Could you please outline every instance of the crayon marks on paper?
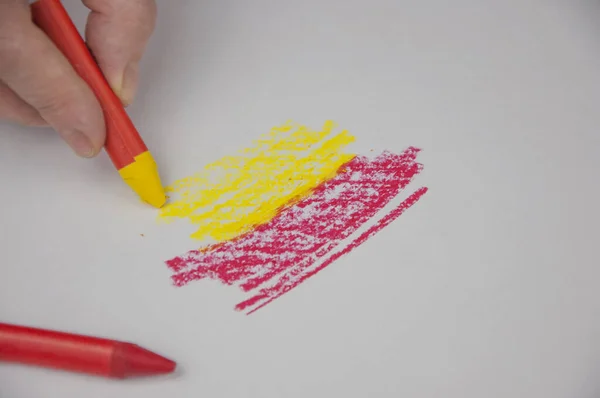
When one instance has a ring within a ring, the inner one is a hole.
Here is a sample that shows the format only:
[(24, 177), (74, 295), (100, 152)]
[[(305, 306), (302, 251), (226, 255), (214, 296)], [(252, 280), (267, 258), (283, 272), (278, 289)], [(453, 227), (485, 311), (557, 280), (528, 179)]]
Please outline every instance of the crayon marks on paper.
[[(385, 214), (381, 215), (383, 209), (407, 187), (424, 167), (416, 161), (420, 149), (411, 147), (399, 154), (385, 152), (372, 159), (338, 152), (351, 140), (351, 136), (343, 132), (322, 143), (317, 150), (311, 148), (315, 143), (330, 135), (333, 124), (328, 121), (321, 132), (313, 132), (303, 127), (294, 130), (287, 127), (273, 129), (268, 139), (259, 141), (257, 147), (245, 153), (253, 156), (219, 163), (226, 177), (226, 165), (235, 165), (235, 176), (208, 184), (204, 177), (184, 180), (185, 193), (176, 205), (181, 213), (187, 217), (200, 207), (195, 206), (196, 201), (203, 200), (202, 205), (217, 202), (205, 199), (198, 191), (210, 186), (220, 187), (219, 195), (227, 194), (230, 199), (228, 210), (221, 212), (204, 208), (200, 231), (195, 237), (210, 235), (220, 242), (175, 257), (166, 262), (173, 273), (172, 280), (176, 286), (182, 286), (194, 281), (208, 278), (218, 280), (227, 285), (234, 285), (250, 295), (247, 299), (237, 304), (236, 309), (250, 314), (291, 290), (361, 244), (388, 225), (419, 200), (427, 191), (426, 187), (418, 188)], [(283, 183), (277, 183), (273, 189), (267, 182), (267, 177), (253, 189), (255, 181), (254, 172), (264, 172), (270, 176), (283, 176)], [(253, 176), (250, 185), (233, 181), (243, 176)], [(299, 156), (298, 149), (312, 149), (308, 156)], [(296, 172), (303, 173), (301, 181), (295, 180)], [(235, 212), (236, 203), (242, 205), (243, 211)], [(246, 174), (246, 167), (256, 167), (252, 173)], [(311, 140), (310, 146), (304, 141), (308, 136)], [(269, 160), (255, 163), (256, 158)], [(224, 227), (219, 229), (218, 222), (224, 222)], [(211, 234), (211, 228), (216, 228), (218, 232)], [(172, 214), (167, 206), (165, 214)], [(297, 181), (293, 185), (284, 181)]]
[(186, 218), (198, 228), (191, 238), (202, 239), (209, 237), (217, 241), (227, 240), (249, 231), (275, 217), (282, 207), (288, 206), (307, 195), (322, 182), (334, 176), (341, 165), (352, 159), (353, 155), (341, 150), (355, 139), (345, 131), (333, 135), (334, 123), (326, 122), (321, 131), (313, 131), (304, 126), (295, 126), (289, 123), (274, 128), (267, 134), (256, 141), (253, 147), (244, 150), (234, 156), (226, 157), (206, 166), (203, 171), (193, 176), (179, 180), (165, 188), (173, 200), (162, 209), (160, 216), (164, 219)]

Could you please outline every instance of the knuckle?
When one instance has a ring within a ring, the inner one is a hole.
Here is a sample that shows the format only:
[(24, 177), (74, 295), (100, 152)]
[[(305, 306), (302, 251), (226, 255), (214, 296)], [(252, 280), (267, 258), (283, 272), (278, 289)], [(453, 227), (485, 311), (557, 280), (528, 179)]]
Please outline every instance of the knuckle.
[(24, 126), (33, 127), (42, 126), (46, 124), (40, 115), (32, 108), (25, 104), (4, 103), (0, 103), (0, 120), (7, 120)]
[(45, 115), (53, 115), (62, 116), (69, 115), (72, 108), (78, 103), (74, 99), (74, 95), (68, 90), (44, 90), (44, 91), (31, 100), (40, 114)]
[(103, 121), (103, 116), (101, 110), (94, 97), (91, 91), (87, 92), (84, 88), (76, 84), (64, 84), (69, 87), (63, 88), (49, 87), (39, 94), (35, 100), (30, 102), (41, 116), (47, 122), (60, 129), (65, 129), (76, 128), (84, 131), (88, 125), (98, 123), (96, 116), (99, 115), (100, 121)]
[(47, 125), (47, 124), (37, 112), (33, 111), (22, 112), (20, 119), (20, 123), (25, 126), (30, 127), (36, 127), (43, 126)]

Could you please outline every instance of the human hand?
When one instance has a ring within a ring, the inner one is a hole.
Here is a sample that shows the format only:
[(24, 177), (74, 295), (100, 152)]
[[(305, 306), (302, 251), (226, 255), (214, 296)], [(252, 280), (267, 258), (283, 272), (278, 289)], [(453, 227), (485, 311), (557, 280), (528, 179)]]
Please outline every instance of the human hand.
[[(98, 154), (105, 142), (105, 126), (102, 111), (94, 94), (52, 42), (32, 21), (28, 0), (0, 0), (0, 118), (28, 126), (49, 126), (55, 129), (76, 153), (83, 157), (92, 157)], [(125, 106), (132, 102), (137, 88), (138, 66), (148, 40), (154, 29), (156, 14), (155, 0), (82, 0), (83, 4), (91, 10), (87, 22), (85, 34), (88, 45), (107, 80)]]

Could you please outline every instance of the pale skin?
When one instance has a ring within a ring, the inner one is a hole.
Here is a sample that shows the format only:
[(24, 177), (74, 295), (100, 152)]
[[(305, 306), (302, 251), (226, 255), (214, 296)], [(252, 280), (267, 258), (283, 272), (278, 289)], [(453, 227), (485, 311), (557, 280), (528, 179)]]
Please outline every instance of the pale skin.
[[(89, 158), (96, 156), (103, 147), (105, 140), (105, 126), (102, 111), (92, 91), (76, 73), (65, 58), (44, 33), (31, 22), (28, 0), (0, 0), (0, 119), (27, 126), (51, 126), (78, 156)], [(139, 63), (155, 26), (156, 14), (155, 0), (82, 0), (83, 4), (90, 9), (85, 32), (86, 41), (107, 80), (125, 106), (134, 100), (137, 86)]]

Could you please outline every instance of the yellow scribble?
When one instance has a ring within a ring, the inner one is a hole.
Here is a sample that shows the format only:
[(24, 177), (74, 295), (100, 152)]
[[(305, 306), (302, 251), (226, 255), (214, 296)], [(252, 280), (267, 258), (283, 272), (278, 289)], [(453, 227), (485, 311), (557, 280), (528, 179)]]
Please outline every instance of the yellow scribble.
[(331, 134), (336, 124), (328, 120), (320, 131), (313, 131), (305, 126), (296, 126), (289, 122), (281, 126), (277, 126), (254, 142), (254, 146), (243, 150), (234, 156), (228, 156), (208, 165), (200, 172), (192, 176), (178, 180), (166, 188), (166, 192), (171, 192), (171, 202), (162, 208), (160, 215), (161, 219), (186, 218), (198, 228), (191, 238), (200, 239), (210, 237), (218, 241), (227, 240), (244, 233), (276, 216), (279, 210), (306, 196), (322, 182), (334, 176), (340, 167), (353, 158), (354, 154), (342, 153), (342, 149), (355, 140), (346, 130), (335, 135)]

